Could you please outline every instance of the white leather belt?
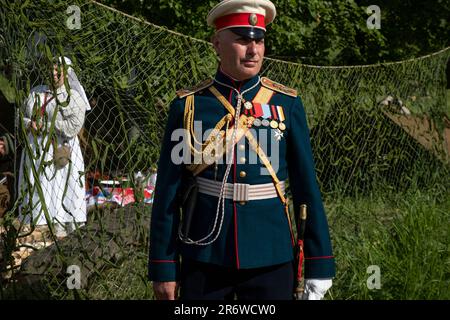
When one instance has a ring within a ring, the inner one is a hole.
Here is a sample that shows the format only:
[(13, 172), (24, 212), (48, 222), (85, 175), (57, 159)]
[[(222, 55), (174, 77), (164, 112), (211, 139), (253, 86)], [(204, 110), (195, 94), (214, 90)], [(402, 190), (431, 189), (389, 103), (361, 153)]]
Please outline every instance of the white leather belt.
[[(259, 184), (254, 185), (238, 183), (226, 183), (224, 192), (226, 199), (232, 199), (235, 201), (243, 201), (260, 200), (279, 197), (273, 183)], [(219, 197), (222, 183), (222, 181), (216, 181), (200, 177), (196, 177), (199, 188), (199, 192), (205, 194), (217, 197)], [(280, 182), (281, 191), (285, 194), (285, 181)]]

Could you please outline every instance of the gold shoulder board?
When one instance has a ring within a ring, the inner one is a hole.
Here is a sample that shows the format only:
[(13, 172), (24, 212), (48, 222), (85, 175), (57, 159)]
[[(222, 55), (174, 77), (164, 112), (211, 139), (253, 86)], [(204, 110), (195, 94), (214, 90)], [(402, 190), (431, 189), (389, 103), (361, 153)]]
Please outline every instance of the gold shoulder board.
[(185, 97), (208, 87), (213, 84), (213, 79), (206, 79), (197, 85), (193, 87), (185, 89), (181, 89), (177, 91), (176, 92), (179, 98), (183, 98)]
[(283, 93), (290, 96), (295, 97), (297, 96), (297, 90), (287, 87), (279, 83), (273, 81), (265, 77), (262, 77), (261, 80), (261, 84), (265, 87), (275, 91)]

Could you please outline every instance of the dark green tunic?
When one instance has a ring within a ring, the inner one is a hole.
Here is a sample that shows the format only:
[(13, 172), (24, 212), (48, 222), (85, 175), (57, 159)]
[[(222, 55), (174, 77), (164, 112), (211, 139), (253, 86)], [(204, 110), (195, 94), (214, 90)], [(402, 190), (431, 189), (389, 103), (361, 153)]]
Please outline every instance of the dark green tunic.
[[(186, 98), (176, 98), (171, 105), (160, 156), (151, 220), (149, 264), (149, 279), (155, 281), (174, 281), (179, 279), (179, 268), (180, 256), (203, 262), (238, 268), (255, 268), (278, 264), (293, 260), (293, 245), (284, 207), (279, 198), (249, 201), (244, 204), (229, 199), (225, 199), (225, 214), (221, 231), (216, 241), (210, 245), (202, 246), (182, 243), (178, 238), (179, 213), (175, 204), (176, 195), (180, 182), (184, 164), (174, 164), (171, 158), (172, 149), (179, 144), (180, 140), (172, 141), (171, 137), (174, 130), (183, 127), (183, 115)], [(282, 107), (285, 118), (286, 129), (282, 131), (283, 135), (278, 142), (274, 137), (276, 131), (269, 126), (254, 126), (250, 129), (259, 138), (259, 142), (267, 142), (263, 148), (269, 157), (280, 181), (288, 179), (292, 197), (291, 201), (297, 218), (301, 204), (307, 204), (308, 212), (304, 243), (305, 257), (305, 278), (332, 278), (335, 274), (335, 268), (326, 216), (317, 182), (307, 123), (301, 99), (276, 91), (268, 104)], [(236, 144), (234, 160), (227, 182), (232, 183), (262, 184), (273, 182), (269, 173), (262, 174), (264, 166), (245, 138)], [(207, 88), (195, 93), (195, 121), (202, 121), (202, 131), (213, 128), (220, 119), (229, 112)], [(210, 232), (216, 215), (218, 197), (199, 194), (189, 237), (194, 240), (202, 238)], [(234, 87), (241, 92), (255, 85), (259, 80), (259, 76), (237, 83), (219, 71), (215, 79)], [(217, 169), (212, 165), (198, 176), (222, 181), (226, 168), (224, 161)], [(213, 84), (235, 107), (237, 103), (235, 92), (229, 88), (217, 83)], [(252, 101), (261, 86), (259, 82), (255, 88), (243, 95), (245, 100)], [(269, 138), (263, 140), (265, 134)]]

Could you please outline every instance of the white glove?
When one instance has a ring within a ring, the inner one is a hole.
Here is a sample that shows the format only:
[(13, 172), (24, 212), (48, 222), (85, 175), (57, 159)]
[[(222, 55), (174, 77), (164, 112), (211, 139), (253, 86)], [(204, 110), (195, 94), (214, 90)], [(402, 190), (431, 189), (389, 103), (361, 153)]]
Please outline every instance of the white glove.
[(324, 296), (326, 294), (327, 290), (331, 288), (332, 284), (332, 279), (305, 279), (305, 289), (302, 298), (302, 300), (321, 300)]

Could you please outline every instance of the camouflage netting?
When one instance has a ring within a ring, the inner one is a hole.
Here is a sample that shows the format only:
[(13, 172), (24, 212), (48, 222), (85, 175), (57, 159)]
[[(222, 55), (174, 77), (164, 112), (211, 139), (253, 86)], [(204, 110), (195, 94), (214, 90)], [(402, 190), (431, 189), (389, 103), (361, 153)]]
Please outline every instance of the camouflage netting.
[[(27, 138), (19, 123), (11, 124), (13, 118), (21, 119), (23, 103), (33, 87), (50, 81), (49, 62), (55, 56), (69, 56), (89, 98), (92, 110), (87, 113), (83, 131), (79, 133), (85, 165), (84, 177), (91, 197), (94, 187), (106, 194), (104, 181), (117, 181), (123, 190), (134, 189), (134, 202), (123, 207), (120, 202), (93, 203), (89, 208), (88, 223), (62, 240), (56, 239), (52, 229), (36, 230), (35, 226), (21, 226), (17, 219), (17, 212), (24, 195), (18, 192), (12, 207), (0, 221), (0, 270), (2, 274), (0, 297), (95, 298), (142, 298), (151, 296), (146, 276), (146, 258), (150, 205), (145, 203), (142, 182), (135, 173), (140, 172), (147, 178), (156, 164), (169, 104), (178, 89), (193, 85), (216, 73), (217, 58), (211, 44), (191, 38), (131, 17), (94, 2), (84, 1), (0, 1), (1, 33), (0, 37), (2, 108), (9, 108), (9, 115), (1, 118), (2, 128), (13, 128), (17, 150), (15, 157), (19, 159)], [(445, 132), (449, 126), (445, 71), (450, 52), (448, 48), (428, 56), (401, 62), (365, 66), (325, 67), (304, 65), (269, 59), (264, 60), (263, 74), (274, 80), (299, 90), (307, 112), (320, 185), (326, 197), (353, 195), (369, 192), (401, 191), (409, 188), (448, 187), (449, 157)], [(80, 266), (82, 290), (67, 290), (67, 268), (72, 265)], [(78, 6), (81, 20), (74, 19), (73, 5)]]

